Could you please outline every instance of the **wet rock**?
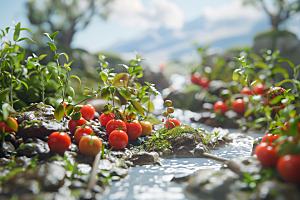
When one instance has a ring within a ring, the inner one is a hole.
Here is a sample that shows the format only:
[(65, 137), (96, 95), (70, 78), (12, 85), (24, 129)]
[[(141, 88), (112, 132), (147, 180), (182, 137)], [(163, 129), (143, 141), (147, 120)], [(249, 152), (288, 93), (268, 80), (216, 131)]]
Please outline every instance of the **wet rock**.
[(175, 174), (171, 180), (173, 182), (179, 183), (183, 183), (188, 182), (190, 178), (190, 174)]
[(194, 156), (198, 158), (201, 157), (199, 158), (203, 157), (203, 153), (211, 153), (208, 147), (205, 145), (201, 143), (197, 144), (197, 145), (194, 150)]
[(20, 156), (24, 156), (24, 155), (28, 157), (32, 157), (38, 154), (42, 157), (43, 156), (47, 153), (49, 152), (49, 148), (47, 148), (43, 145), (38, 143), (32, 142), (30, 143), (26, 143), (18, 150), (17, 155)]
[(150, 165), (157, 164), (161, 165), (160, 160), (158, 153), (154, 152), (150, 152), (150, 153), (142, 151), (143, 152), (134, 153), (130, 159), (129, 160), (135, 165)]
[(219, 143), (217, 138), (215, 137), (212, 138), (207, 141), (207, 145), (209, 149), (211, 149), (215, 150), (219, 149)]
[(189, 158), (194, 156), (190, 151), (188, 146), (179, 146), (181, 147), (177, 148), (175, 152), (173, 153), (175, 153), (177, 158)]
[(116, 167), (111, 171), (110, 172), (111, 177), (116, 176), (122, 178), (123, 178), (128, 174), (126, 169), (118, 168), (120, 167)]
[(256, 192), (252, 193), (249, 199), (252, 200), (279, 200), (283, 199), (294, 200), (299, 200), (300, 198), (300, 190), (295, 184), (285, 183), (280, 182), (276, 180), (268, 180), (258, 185)]
[(230, 184), (232, 184), (235, 180), (239, 178), (239, 176), (230, 170), (229, 169), (216, 171), (213, 169), (204, 169), (206, 170), (201, 170), (196, 172), (190, 179), (188, 183), (188, 186), (185, 188), (184, 193), (188, 198), (193, 199), (205, 199), (224, 200), (226, 199), (226, 195), (230, 190)]
[(4, 157), (8, 158), (12, 155), (14, 154), (15, 149), (14, 145), (10, 142), (6, 141), (4, 141), (0, 143), (1, 147), (0, 145), (0, 157)]
[(237, 174), (241, 177), (245, 176), (242, 174), (247, 173), (251, 175), (252, 175), (260, 173), (262, 166), (260, 162), (260, 161), (256, 160), (258, 159), (254, 157), (245, 158), (247, 157), (237, 157), (239, 158), (234, 158), (230, 159), (230, 161), (224, 163), (222, 167), (222, 168), (227, 168), (231, 170)]

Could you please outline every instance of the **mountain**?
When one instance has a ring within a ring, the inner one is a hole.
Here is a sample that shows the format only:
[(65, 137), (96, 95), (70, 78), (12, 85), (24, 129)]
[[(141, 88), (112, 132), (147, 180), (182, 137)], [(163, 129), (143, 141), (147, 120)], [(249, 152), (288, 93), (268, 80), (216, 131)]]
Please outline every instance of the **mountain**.
[[(265, 20), (250, 22), (246, 19), (240, 18), (230, 20), (226, 19), (213, 22), (210, 22), (202, 16), (192, 21), (185, 23), (184, 27), (180, 30), (170, 30), (163, 28), (149, 32), (138, 38), (113, 45), (113, 46), (107, 50), (119, 53), (125, 59), (131, 59), (133, 51), (136, 51), (143, 54), (147, 61), (150, 61), (149, 65), (156, 65), (167, 62), (168, 60), (175, 59), (182, 59), (190, 54), (196, 48), (191, 44), (196, 42), (197, 44), (202, 45), (209, 43), (211, 48), (219, 48), (224, 49), (239, 45), (251, 45), (253, 38), (257, 33), (268, 30), (270, 26), (266, 17)], [(130, 58), (126, 57), (130, 54)]]

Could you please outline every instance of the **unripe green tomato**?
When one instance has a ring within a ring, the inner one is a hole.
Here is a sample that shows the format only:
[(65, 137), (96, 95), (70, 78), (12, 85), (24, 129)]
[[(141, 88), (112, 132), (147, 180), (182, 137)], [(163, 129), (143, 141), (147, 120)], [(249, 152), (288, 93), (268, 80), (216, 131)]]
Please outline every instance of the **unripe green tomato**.
[(166, 100), (165, 103), (167, 106), (171, 106), (172, 105), (172, 101), (170, 100)]
[(167, 110), (168, 113), (174, 113), (174, 108), (172, 107), (168, 107)]
[(164, 111), (163, 114), (164, 117), (166, 117), (170, 114), (166, 111)]

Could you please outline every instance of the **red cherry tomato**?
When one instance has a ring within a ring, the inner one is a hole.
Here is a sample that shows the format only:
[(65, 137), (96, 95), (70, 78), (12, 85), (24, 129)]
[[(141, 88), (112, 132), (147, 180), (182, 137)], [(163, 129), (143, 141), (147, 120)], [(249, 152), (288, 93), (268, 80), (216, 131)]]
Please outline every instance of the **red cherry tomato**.
[(263, 166), (268, 167), (272, 167), (276, 166), (277, 162), (279, 158), (277, 153), (275, 149), (271, 144), (265, 143), (260, 143), (255, 149), (255, 154), (257, 155), (257, 159), (260, 161)]
[(239, 92), (242, 94), (252, 95), (251, 91), (249, 87), (245, 87)]
[(72, 134), (74, 134), (76, 130), (76, 127), (79, 126), (84, 125), (86, 122), (87, 121), (83, 118), (82, 118), (77, 121), (75, 121), (71, 119), (68, 124), (69, 129)]
[(265, 94), (267, 90), (265, 88), (265, 84), (261, 83), (256, 83), (258, 84), (255, 84), (252, 90), (255, 95), (264, 95)]
[(115, 149), (121, 149), (125, 148), (128, 143), (128, 136), (125, 131), (119, 130), (115, 130), (111, 132), (109, 136), (109, 142), (110, 146), (114, 148)]
[(130, 122), (125, 122), (127, 128), (127, 132), (129, 140), (134, 140), (138, 138), (140, 136), (141, 136), (142, 131), (142, 127), (140, 123), (136, 120), (133, 121), (129, 123)]
[(199, 80), (201, 79), (201, 76), (199, 72), (196, 72), (192, 74), (190, 78), (191, 78), (191, 82), (194, 84), (199, 84)]
[(205, 88), (209, 86), (210, 80), (206, 77), (201, 77), (199, 81), (199, 85), (200, 85)]
[(93, 130), (92, 128), (88, 126), (84, 126), (84, 128), (80, 126), (78, 127), (77, 128), (74, 134), (74, 138), (77, 144), (78, 142), (79, 144), (80, 140), (84, 134), (91, 135), (92, 132), (93, 134)]
[(50, 149), (50, 151), (54, 152), (55, 151), (63, 153), (68, 150), (69, 147), (71, 143), (71, 139), (67, 133), (63, 132), (54, 132), (52, 133), (51, 133), (48, 139), (48, 145)]
[(241, 114), (245, 113), (246, 110), (245, 103), (242, 99), (236, 99), (233, 104), (233, 108), (235, 112)]
[(107, 115), (103, 113), (103, 115), (102, 113), (99, 119), (101, 126), (106, 126), (108, 122), (112, 119), (114, 119), (115, 115), (112, 113), (111, 113)]
[(167, 119), (165, 123), (165, 127), (168, 127), (166, 128), (171, 129), (175, 127), (175, 126), (179, 126), (180, 124), (179, 120), (175, 118), (169, 118), (171, 119)]
[(109, 136), (111, 132), (117, 129), (121, 128), (122, 131), (127, 132), (127, 128), (125, 122), (119, 119), (120, 120), (117, 120), (113, 119), (109, 121), (106, 126), (106, 131)]
[(214, 105), (213, 109), (215, 113), (221, 113), (223, 115), (228, 111), (228, 107), (226, 103), (221, 101), (217, 101)]
[(264, 143), (273, 143), (273, 141), (274, 141), (280, 137), (279, 135), (275, 135), (268, 133), (270, 134), (267, 134), (263, 137), (261, 142)]
[(95, 136), (88, 135), (84, 135), (79, 142), (79, 148), (80, 152), (84, 155), (93, 156), (95, 156), (101, 151), (102, 147), (102, 143), (99, 137)]
[(300, 154), (296, 155), (286, 155), (279, 158), (277, 165), (277, 170), (279, 173), (279, 174), (285, 181), (293, 183), (300, 184), (300, 171), (299, 173), (300, 165)]
[(16, 120), (12, 117), (8, 117), (7, 121), (5, 122), (6, 121), (1, 121), (0, 124), (0, 130), (1, 134), (3, 131), (3, 127), (4, 127), (4, 131), (7, 132), (14, 132), (18, 131), (18, 124)]
[(83, 118), (87, 120), (90, 120), (94, 118), (95, 112), (95, 108), (90, 104), (86, 104), (85, 106), (84, 104), (80, 111)]

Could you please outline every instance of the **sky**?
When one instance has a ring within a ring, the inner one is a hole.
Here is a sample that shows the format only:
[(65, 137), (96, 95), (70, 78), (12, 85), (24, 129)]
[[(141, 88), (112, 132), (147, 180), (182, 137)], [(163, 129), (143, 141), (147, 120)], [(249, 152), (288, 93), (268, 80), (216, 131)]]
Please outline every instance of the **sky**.
[[(241, 17), (245, 18), (249, 24), (254, 23), (266, 16), (263, 11), (254, 8), (250, 6), (244, 8), (241, 4), (241, 0), (115, 0), (113, 7), (114, 10), (106, 21), (102, 20), (98, 17), (94, 16), (86, 29), (76, 33), (72, 42), (71, 46), (75, 48), (82, 48), (92, 53), (98, 52), (107, 48), (121, 41), (134, 39), (146, 33), (155, 31), (160, 28), (164, 28), (174, 30), (180, 32), (185, 23), (193, 20), (203, 15), (210, 23), (205, 24), (213, 24), (219, 20)], [(30, 24), (27, 18), (25, 4), (27, 0), (0, 0), (0, 18), (0, 30), (8, 26), (12, 26), (12, 21), (16, 22), (21, 22), (21, 26), (30, 28)], [(299, 23), (295, 26), (290, 26), (292, 30), (299, 33)]]

